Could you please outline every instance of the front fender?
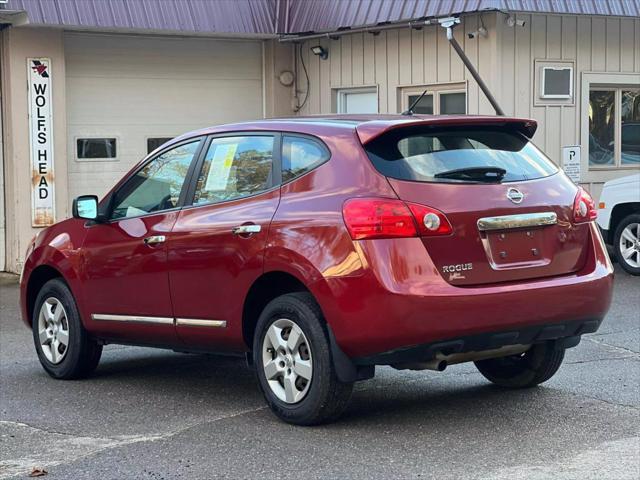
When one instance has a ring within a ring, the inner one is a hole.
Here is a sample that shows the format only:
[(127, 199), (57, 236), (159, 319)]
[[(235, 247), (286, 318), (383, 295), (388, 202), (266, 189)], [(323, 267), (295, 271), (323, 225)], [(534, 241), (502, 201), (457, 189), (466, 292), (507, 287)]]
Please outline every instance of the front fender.
[[(55, 225), (41, 232), (36, 238), (33, 245), (25, 260), (20, 286), (20, 303), (23, 322), (30, 328), (31, 320), (29, 312), (30, 290), (38, 280), (38, 273), (44, 269), (53, 270), (65, 281), (71, 290), (77, 303), (81, 303), (82, 287), (79, 279), (82, 262), (81, 246), (84, 240), (84, 231), (83, 222), (74, 222), (66, 221)], [(78, 229), (75, 223), (80, 223), (80, 229)], [(47, 277), (52, 276), (48, 272)]]

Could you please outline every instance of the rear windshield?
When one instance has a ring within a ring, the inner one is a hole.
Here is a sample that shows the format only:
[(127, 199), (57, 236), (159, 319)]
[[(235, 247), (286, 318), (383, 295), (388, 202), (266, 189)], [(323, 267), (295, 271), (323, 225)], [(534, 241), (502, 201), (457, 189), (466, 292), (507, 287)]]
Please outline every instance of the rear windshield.
[(379, 172), (386, 176), (402, 180), (421, 181), (426, 182), (469, 183), (469, 180), (444, 173), (459, 170), (493, 167), (506, 171), (501, 180), (505, 182), (521, 181), (549, 176), (558, 171), (555, 165), (524, 136), (518, 132), (493, 128), (436, 129), (420, 127), (395, 130), (381, 136), (365, 146), (369, 157)]

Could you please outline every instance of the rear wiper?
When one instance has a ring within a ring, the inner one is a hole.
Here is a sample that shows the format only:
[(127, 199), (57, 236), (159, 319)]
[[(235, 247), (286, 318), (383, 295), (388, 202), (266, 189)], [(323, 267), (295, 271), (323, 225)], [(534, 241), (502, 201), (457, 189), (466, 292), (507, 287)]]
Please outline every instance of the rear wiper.
[(450, 170), (438, 173), (434, 175), (434, 178), (446, 178), (470, 181), (489, 182), (494, 182), (498, 183), (501, 182), (507, 172), (505, 169), (498, 167), (473, 167)]

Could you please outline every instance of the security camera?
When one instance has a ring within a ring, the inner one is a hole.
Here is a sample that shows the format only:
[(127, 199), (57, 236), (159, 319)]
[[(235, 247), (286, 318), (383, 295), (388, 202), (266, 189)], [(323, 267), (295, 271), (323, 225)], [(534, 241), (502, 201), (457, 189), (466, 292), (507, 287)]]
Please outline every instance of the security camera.
[(468, 33), (467, 35), (469, 39), (473, 39), (479, 37), (479, 36), (483, 37), (487, 37), (487, 32), (486, 28), (482, 27), (479, 28), (479, 29), (473, 32)]
[(523, 20), (519, 20), (512, 16), (509, 16), (506, 21), (506, 22), (509, 27), (513, 27), (517, 26), (524, 27), (526, 22)]

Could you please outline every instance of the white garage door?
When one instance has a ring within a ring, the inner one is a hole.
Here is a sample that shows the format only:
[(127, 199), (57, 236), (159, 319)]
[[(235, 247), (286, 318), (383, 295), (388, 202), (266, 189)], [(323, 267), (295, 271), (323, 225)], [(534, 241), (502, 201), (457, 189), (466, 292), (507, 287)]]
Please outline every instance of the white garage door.
[(81, 194), (104, 195), (122, 175), (147, 154), (149, 140), (171, 137), (202, 127), (262, 117), (262, 70), (260, 41), (173, 38), (69, 33), (65, 38), (69, 190), (71, 198)]

